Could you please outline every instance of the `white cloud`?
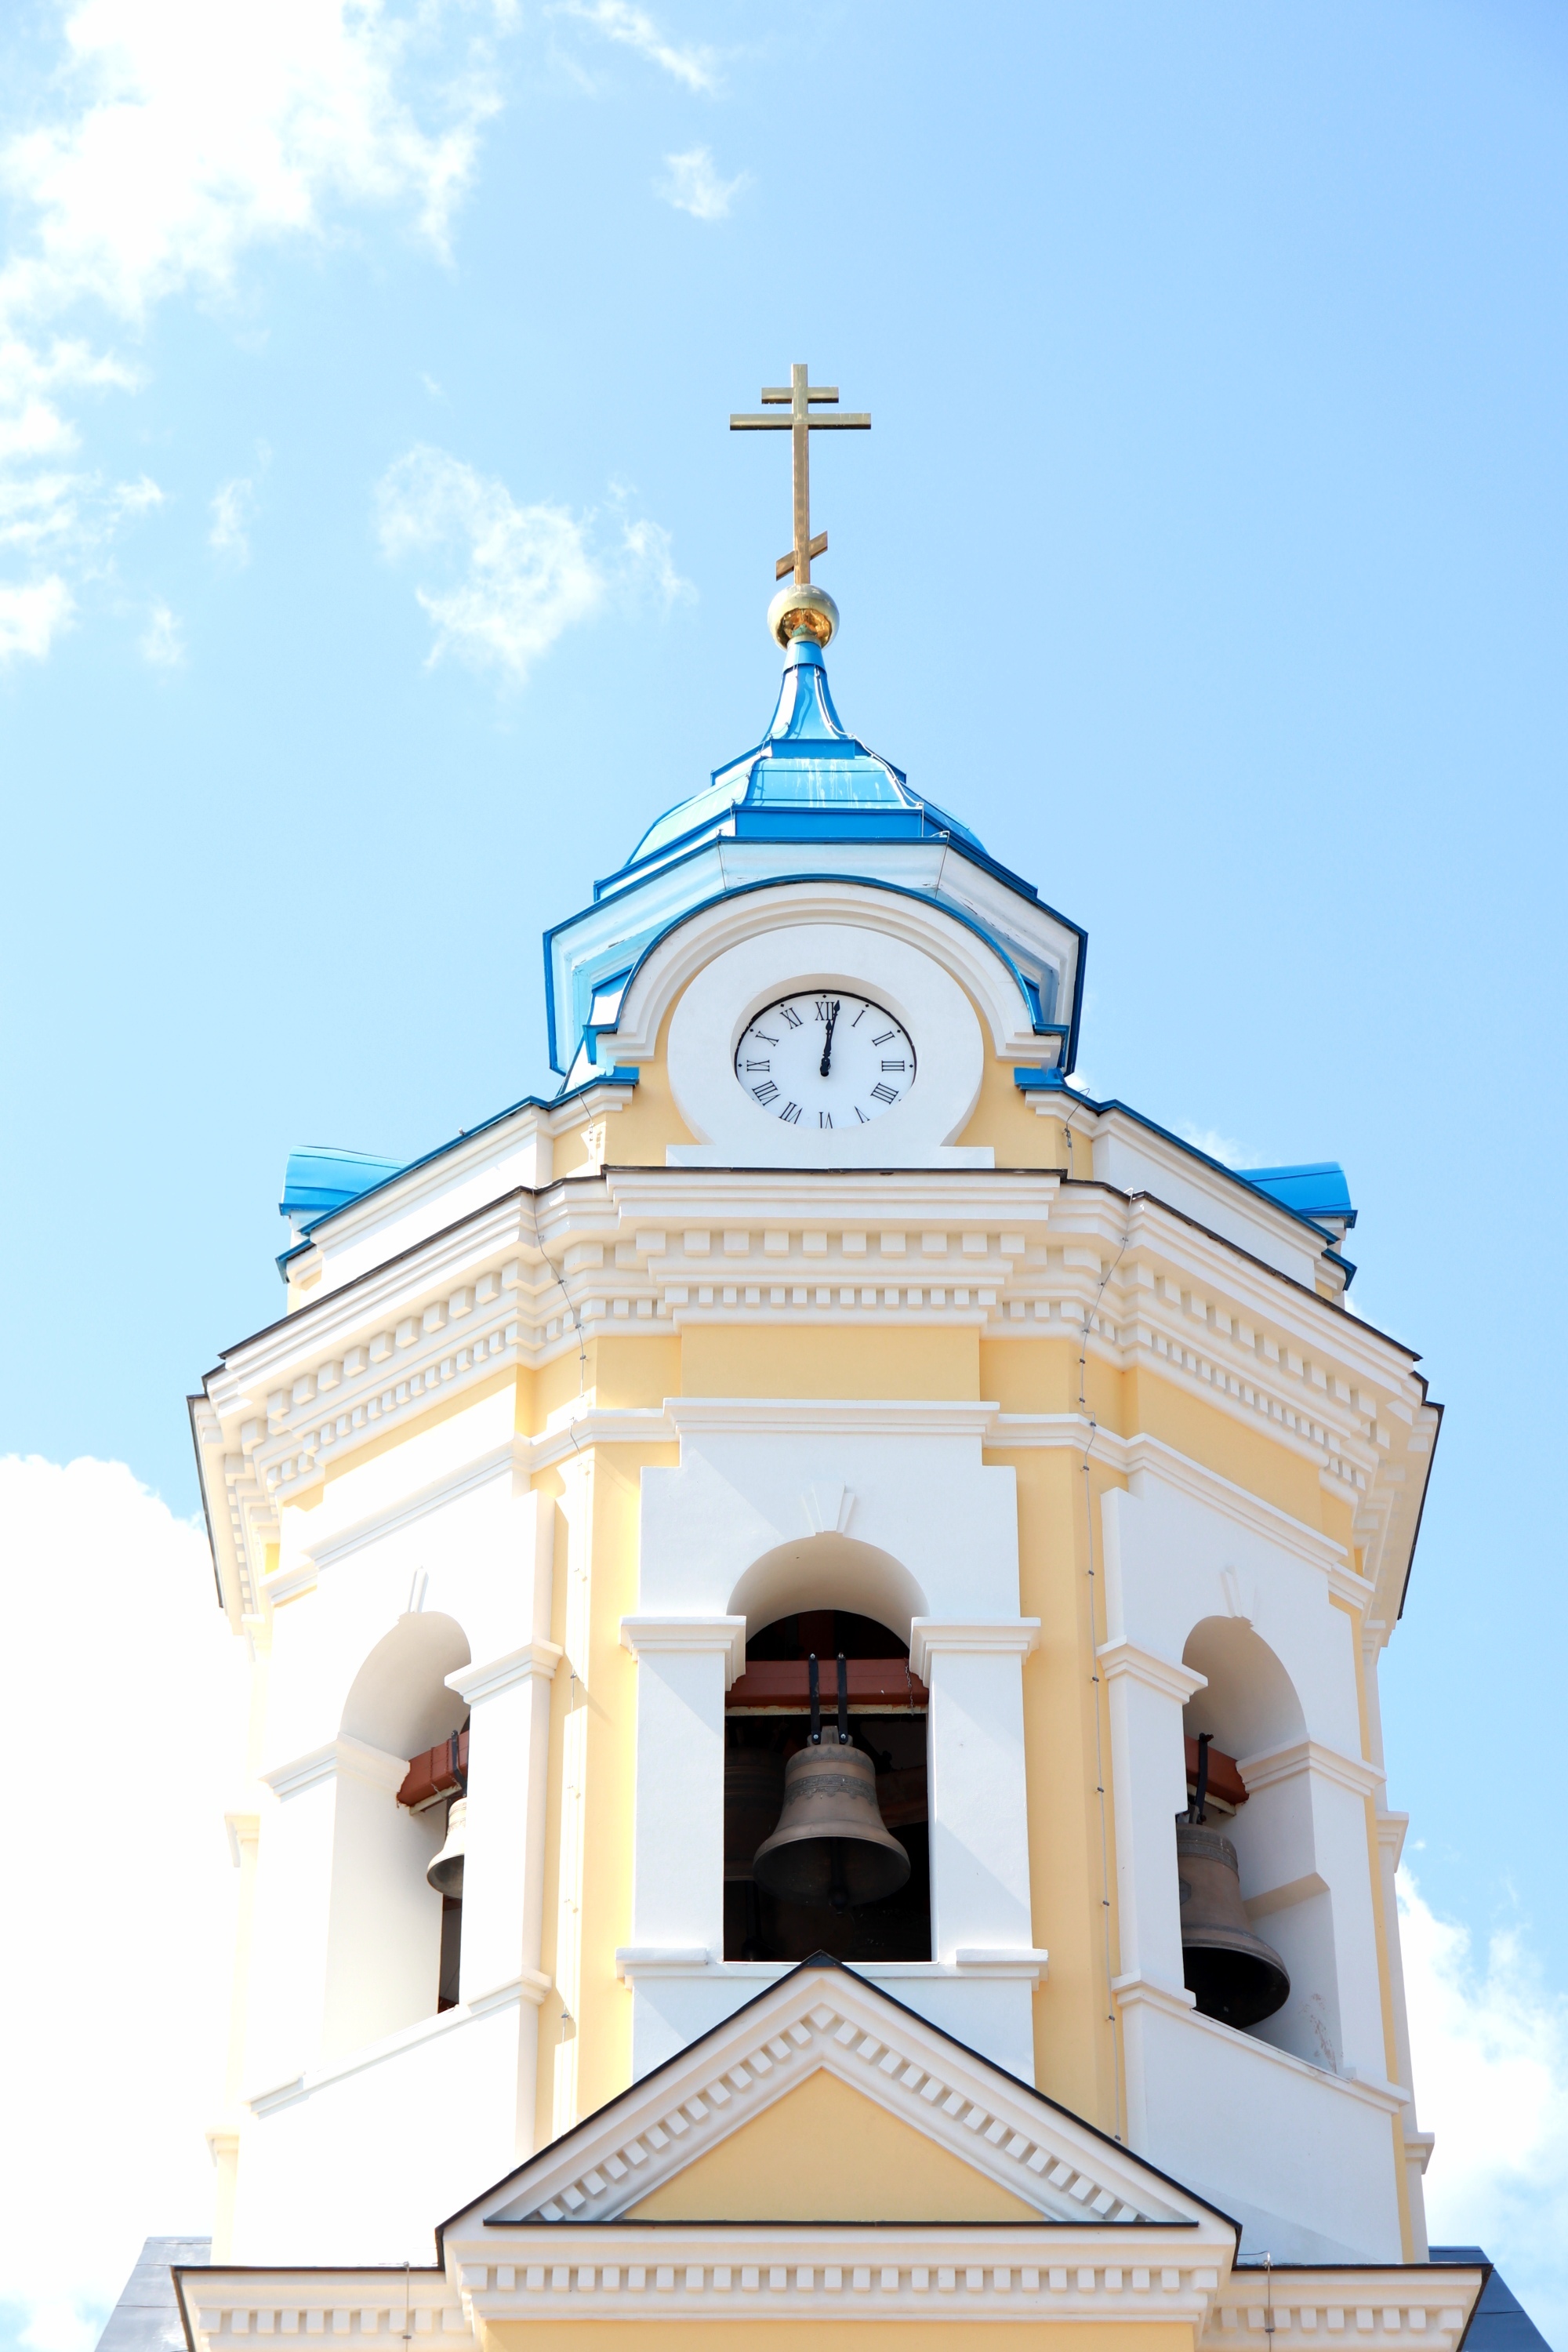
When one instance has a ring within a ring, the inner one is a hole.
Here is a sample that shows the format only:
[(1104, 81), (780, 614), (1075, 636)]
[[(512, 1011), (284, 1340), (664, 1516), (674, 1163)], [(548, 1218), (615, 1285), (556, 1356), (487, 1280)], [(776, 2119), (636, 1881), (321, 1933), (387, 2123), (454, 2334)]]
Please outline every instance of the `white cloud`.
[(243, 566), (248, 562), (250, 551), (247, 526), (256, 511), (255, 483), (248, 478), (234, 478), (221, 485), (209, 503), (211, 520), (207, 540), (215, 551)]
[(689, 590), (673, 569), (668, 535), (658, 525), (624, 513), (624, 494), (617, 493), (619, 545), (601, 553), (595, 513), (578, 517), (555, 504), (518, 505), (505, 484), (429, 446), (417, 446), (395, 463), (376, 488), (376, 510), (381, 550), (390, 562), (417, 554), (443, 562), (451, 576), (443, 586), (417, 586), (416, 593), (435, 630), (430, 666), (449, 651), (476, 667), (494, 667), (519, 683), (566, 629), (595, 617), (612, 598), (626, 600), (648, 591), (664, 605)]
[[(22, 2340), (39, 2352), (86, 2352), (148, 2233), (205, 2233), (210, 2226), (214, 2179), (203, 2132), (219, 2118), (236, 1886), (222, 1816), (239, 1785), (243, 1652), (217, 1610), (205, 1538), (139, 1485), (125, 1465), (85, 1459), (67, 1465), (0, 1458), (0, 1555), (6, 1562), (6, 1639), (0, 1646), (0, 1710), (10, 1753), (47, 1759), (43, 1776), (13, 1807), (14, 1840), (26, 1840), (24, 1924), (0, 1940), (0, 2009), (7, 2019), (6, 2129), (0, 2140), (0, 2301), (23, 2306)], [(93, 2228), (81, 2228), (82, 2195), (94, 2201)]]
[(1495, 1934), (1480, 1965), (1465, 1928), (1435, 1916), (1407, 1872), (1400, 1873), (1401, 1927), (1418, 2114), (1437, 2139), (1425, 2184), (1429, 2232), (1434, 2242), (1480, 2243), (1550, 2341), (1568, 2344), (1568, 1999), (1547, 1992), (1518, 1934)]
[[(0, 266), (0, 461), (59, 467), (80, 440), (68, 396), (138, 382), (137, 372), (116, 353), (97, 350), (60, 323), (79, 313), (136, 332), (158, 303), (189, 289), (211, 299), (232, 295), (243, 256), (267, 243), (327, 238), (342, 207), (403, 206), (436, 249), (445, 251), (452, 213), (472, 173), (479, 126), (498, 103), (481, 59), (468, 54), (433, 99), (434, 125), (417, 120), (403, 91), (416, 62), (427, 66), (444, 18), (441, 0), (397, 13), (376, 0), (70, 0), (62, 16), (60, 61), (28, 128), (0, 143), (0, 189), (11, 197), (16, 239)], [(105, 505), (98, 477), (84, 473), (58, 493), (58, 536), (69, 546), (71, 503)]]
[(666, 38), (646, 12), (627, 0), (563, 0), (552, 13), (570, 16), (588, 25), (612, 41), (629, 47), (698, 93), (713, 94), (718, 90), (718, 74), (711, 51), (700, 46), (679, 46)]
[(68, 626), (75, 613), (75, 602), (66, 582), (56, 572), (20, 585), (0, 583), (0, 666), (19, 657), (41, 660), (46, 657), (57, 635)]
[(673, 206), (706, 222), (726, 217), (735, 194), (746, 184), (749, 175), (743, 173), (726, 182), (718, 176), (710, 149), (701, 147), (665, 157), (668, 177), (657, 189)]
[(1239, 1140), (1212, 1128), (1201, 1128), (1183, 1120), (1177, 1130), (1184, 1141), (1224, 1165), (1236, 1168), (1249, 1156), (1247, 1146)]
[(182, 667), (185, 659), (185, 649), (180, 621), (165, 602), (154, 599), (146, 627), (139, 642), (139, 648), (144, 660), (155, 667), (173, 668)]

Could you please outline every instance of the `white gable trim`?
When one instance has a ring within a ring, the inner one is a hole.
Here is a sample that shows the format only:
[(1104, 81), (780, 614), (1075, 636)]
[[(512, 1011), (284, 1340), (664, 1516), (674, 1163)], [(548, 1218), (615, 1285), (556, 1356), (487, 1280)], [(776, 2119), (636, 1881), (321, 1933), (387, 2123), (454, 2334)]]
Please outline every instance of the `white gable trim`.
[(497, 2226), (612, 2221), (819, 2070), (826, 2070), (1055, 2223), (1201, 2223), (1231, 2244), (1233, 2227), (1214, 2208), (912, 2013), (846, 1968), (802, 1967), (538, 2156), (447, 2226), (448, 2242), (495, 2233)]

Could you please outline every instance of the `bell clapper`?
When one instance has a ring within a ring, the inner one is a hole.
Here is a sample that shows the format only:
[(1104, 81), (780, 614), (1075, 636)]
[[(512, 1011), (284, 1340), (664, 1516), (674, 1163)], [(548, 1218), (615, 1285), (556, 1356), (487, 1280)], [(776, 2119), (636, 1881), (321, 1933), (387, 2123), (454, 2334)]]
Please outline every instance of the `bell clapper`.
[(809, 1744), (815, 1748), (821, 1745), (819, 1674), (818, 1659), (813, 1652), (808, 1658), (809, 1723)]
[(850, 1745), (850, 1734), (848, 1727), (847, 1688), (846, 1655), (840, 1651), (837, 1658), (837, 1733), (839, 1746), (844, 1747)]

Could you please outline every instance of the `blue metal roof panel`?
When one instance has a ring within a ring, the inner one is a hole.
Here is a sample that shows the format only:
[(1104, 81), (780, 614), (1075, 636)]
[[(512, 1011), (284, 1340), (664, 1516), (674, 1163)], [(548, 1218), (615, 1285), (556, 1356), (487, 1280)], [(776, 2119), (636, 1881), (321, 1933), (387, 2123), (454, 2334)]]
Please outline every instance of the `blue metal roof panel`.
[(283, 1196), (279, 1205), (281, 1214), (322, 1213), (343, 1206), (398, 1172), (401, 1163), (381, 1158), (327, 1147), (306, 1147), (290, 1153), (287, 1163)]
[[(664, 813), (644, 835), (621, 870), (623, 875), (708, 826), (724, 826), (738, 809), (924, 812), (928, 804), (910, 790), (904, 773), (847, 732), (834, 706), (820, 648), (804, 637), (789, 646), (779, 698), (766, 737), (751, 751), (715, 772), (709, 787)], [(937, 826), (980, 848), (977, 837), (944, 813), (932, 810)]]
[(1237, 1170), (1236, 1173), (1296, 1213), (1308, 1218), (1327, 1217), (1342, 1218), (1351, 1226), (1357, 1221), (1343, 1169), (1337, 1161)]

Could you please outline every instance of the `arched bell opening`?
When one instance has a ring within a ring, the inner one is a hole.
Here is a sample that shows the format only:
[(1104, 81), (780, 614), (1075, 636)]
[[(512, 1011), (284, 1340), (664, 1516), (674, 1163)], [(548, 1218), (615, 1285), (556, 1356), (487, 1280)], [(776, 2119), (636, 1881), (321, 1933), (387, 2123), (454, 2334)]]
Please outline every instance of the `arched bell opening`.
[(405, 1614), (364, 1659), (350, 1688), (342, 1710), (333, 1857), (333, 1901), (330, 1933), (327, 2041), (335, 2052), (351, 2050), (456, 2003), (460, 1955), (461, 1880), (437, 1866), (448, 1840), (454, 1800), (461, 1797), (467, 1771), (467, 1705), (447, 1686), (446, 1677), (469, 1662), (469, 1643), (456, 1619), (435, 1612)]
[[(1184, 1663), (1207, 1678), (1184, 1712), (1189, 1805), (1175, 1825), (1184, 1977), (1201, 2011), (1331, 2071), (1339, 2064), (1339, 2025), (1331, 1893), (1314, 1868), (1311, 1805), (1305, 1762), (1305, 1717), (1294, 1684), (1279, 1657), (1244, 1620), (1215, 1617), (1195, 1625), (1184, 1649)], [(1237, 1761), (1300, 1747), (1301, 1768), (1249, 1792)]]
[[(928, 1960), (931, 1953), (926, 1753), (926, 1691), (909, 1668), (908, 1622), (922, 1603), (911, 1583), (883, 1556), (838, 1536), (786, 1548), (798, 1572), (789, 1580), (805, 1602), (757, 1625), (747, 1643), (746, 1664), (727, 1700), (724, 1918), (726, 1959), (799, 1960), (821, 1949), (847, 1961)], [(848, 1580), (854, 1598), (873, 1597), (903, 1618), (902, 1633), (876, 1615), (832, 1604), (831, 1559), (819, 1556), (818, 1546), (838, 1558), (851, 1550), (872, 1555)], [(780, 1591), (777, 1555), (766, 1579), (749, 1574), (754, 1590)]]

